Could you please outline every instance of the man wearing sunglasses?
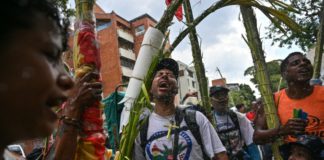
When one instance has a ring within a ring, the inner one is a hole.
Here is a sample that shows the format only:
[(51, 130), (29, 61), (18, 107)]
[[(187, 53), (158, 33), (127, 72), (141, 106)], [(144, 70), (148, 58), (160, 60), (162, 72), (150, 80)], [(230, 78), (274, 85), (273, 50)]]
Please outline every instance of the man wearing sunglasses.
[[(245, 115), (231, 110), (230, 111), (228, 103), (229, 99), (228, 92), (229, 94), (229, 89), (223, 86), (212, 86), (210, 89), (210, 95), (211, 103), (213, 107), (213, 116), (216, 123), (215, 128), (223, 144), (226, 148), (229, 159), (234, 160), (240, 160), (251, 159), (255, 160), (260, 159), (260, 155), (256, 146), (254, 145), (252, 140), (254, 131), (250, 121), (247, 119)], [(247, 148), (248, 154), (244, 148), (244, 147)]]

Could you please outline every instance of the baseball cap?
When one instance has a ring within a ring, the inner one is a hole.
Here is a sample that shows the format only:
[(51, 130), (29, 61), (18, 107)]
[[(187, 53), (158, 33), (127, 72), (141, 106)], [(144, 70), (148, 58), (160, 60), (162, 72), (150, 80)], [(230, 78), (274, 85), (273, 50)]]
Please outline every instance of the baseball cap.
[(297, 141), (296, 142), (292, 142), (285, 144), (281, 145), (279, 148), (281, 156), (285, 159), (287, 159), (289, 158), (291, 149), (293, 145), (298, 145), (306, 148), (311, 154), (314, 158), (320, 159), (324, 159), (324, 157), (321, 156), (321, 153), (324, 149), (324, 144), (320, 138), (316, 136), (312, 135), (302, 135), (297, 137)]
[(177, 80), (179, 73), (179, 68), (178, 63), (174, 60), (170, 58), (165, 58), (161, 60), (157, 65), (154, 71), (154, 75), (160, 70), (164, 69), (168, 69), (168, 70), (172, 71), (176, 78)]
[(219, 85), (215, 85), (217, 86), (212, 86), (210, 89), (209, 95), (211, 96), (220, 91), (227, 91), (228, 93), (229, 89), (227, 87)]

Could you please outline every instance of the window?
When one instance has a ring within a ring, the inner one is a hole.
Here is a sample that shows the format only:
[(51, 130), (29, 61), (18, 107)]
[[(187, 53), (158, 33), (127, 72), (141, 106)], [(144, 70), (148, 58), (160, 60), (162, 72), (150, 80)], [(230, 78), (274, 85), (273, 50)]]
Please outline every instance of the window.
[(186, 71), (188, 71), (188, 75), (191, 77), (193, 77), (193, 72), (189, 70)]
[(145, 29), (144, 25), (141, 25), (135, 28), (135, 35), (137, 36), (143, 34), (144, 34), (145, 30)]
[(120, 49), (121, 48), (123, 48), (127, 50), (133, 50), (134, 46), (134, 44), (122, 38), (118, 37), (118, 41)]
[(122, 82), (123, 84), (128, 83), (130, 78), (126, 76), (122, 76)]
[(195, 82), (193, 80), (192, 83), (192, 87), (195, 88), (197, 88), (195, 86)]
[(179, 77), (184, 76), (184, 70), (180, 70), (179, 73)]
[(134, 68), (135, 63), (136, 62), (132, 60), (124, 57), (120, 57), (121, 62), (121, 66), (126, 67), (132, 69)]
[(96, 25), (96, 30), (99, 31), (100, 31), (109, 27), (110, 25), (111, 27), (111, 21), (109, 21), (97, 20)]

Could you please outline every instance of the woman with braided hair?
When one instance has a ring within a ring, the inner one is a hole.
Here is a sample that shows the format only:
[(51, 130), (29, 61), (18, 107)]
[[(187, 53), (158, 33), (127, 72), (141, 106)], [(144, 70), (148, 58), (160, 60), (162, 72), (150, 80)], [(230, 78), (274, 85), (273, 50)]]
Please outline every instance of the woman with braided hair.
[(72, 92), (72, 96), (66, 103), (66, 108), (63, 112), (64, 116), (62, 119), (65, 128), (62, 132), (63, 136), (62, 140), (72, 136), (75, 140), (65, 141), (64, 144), (58, 143), (54, 153), (56, 159), (66, 159), (62, 157), (57, 157), (59, 155), (74, 155), (72, 146), (76, 146), (77, 128), (77, 123), (80, 119), (80, 115), (82, 111), (82, 107), (92, 99), (101, 99), (101, 84), (87, 82), (91, 79), (99, 77), (97, 73), (91, 73), (78, 80), (75, 88), (70, 91), (74, 85), (73, 81), (65, 70), (62, 62), (61, 55), (67, 46), (67, 26), (59, 16), (58, 11), (50, 1), (46, 0), (12, 0), (2, 2), (0, 9), (0, 47), (1, 51), (0, 56), (0, 71), (1, 75), (0, 82), (0, 126), (1, 130), (0, 139), (0, 160), (7, 159), (9, 155), (6, 146), (19, 140), (49, 136), (53, 131), (58, 117), (54, 111), (54, 107), (61, 106)]

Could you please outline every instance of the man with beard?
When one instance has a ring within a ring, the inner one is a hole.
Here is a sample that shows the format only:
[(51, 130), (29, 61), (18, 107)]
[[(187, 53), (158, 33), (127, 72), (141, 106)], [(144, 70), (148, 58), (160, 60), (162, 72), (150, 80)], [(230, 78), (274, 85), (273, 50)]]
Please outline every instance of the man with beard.
[[(257, 143), (264, 143), (281, 136), (284, 137), (285, 142), (292, 142), (296, 141), (296, 135), (310, 134), (324, 139), (324, 96), (324, 87), (320, 86), (313, 86), (309, 84), (313, 73), (313, 68), (309, 60), (300, 52), (292, 52), (283, 61), (281, 65), (281, 74), (287, 83), (287, 88), (283, 89), (275, 94), (275, 103), (277, 107), (280, 123), (279, 127), (271, 129), (267, 129), (265, 115), (261, 109), (258, 113), (256, 120), (256, 130), (254, 136), (254, 141)], [(307, 117), (299, 118), (294, 118), (293, 113), (294, 109), (300, 109), (308, 115)]]
[[(201, 113), (197, 111), (192, 113), (196, 113), (190, 117), (187, 116), (187, 112), (176, 108), (174, 101), (175, 96), (178, 90), (177, 84), (177, 80), (179, 72), (179, 68), (177, 62), (169, 58), (167, 58), (160, 61), (155, 70), (150, 93), (155, 104), (153, 113), (146, 119), (146, 123), (142, 127), (138, 136), (135, 141), (134, 151), (134, 155), (133, 159), (137, 160), (150, 159), (169, 159), (200, 160), (205, 159), (226, 160), (228, 159), (224, 148), (213, 127), (206, 117)], [(200, 136), (198, 140), (190, 128), (187, 118), (194, 118), (195, 124), (198, 128), (197, 131)]]
[[(260, 154), (257, 148), (253, 143), (252, 139), (254, 130), (252, 126), (250, 121), (247, 119), (245, 115), (235, 111), (230, 110), (228, 104), (229, 97), (228, 96), (229, 89), (223, 86), (214, 86), (210, 88), (210, 95), (213, 108), (214, 108), (213, 113), (216, 123), (216, 130), (223, 144), (226, 148), (229, 159), (233, 160), (254, 159), (260, 159)], [(248, 149), (249, 155), (243, 148), (245, 145)]]

